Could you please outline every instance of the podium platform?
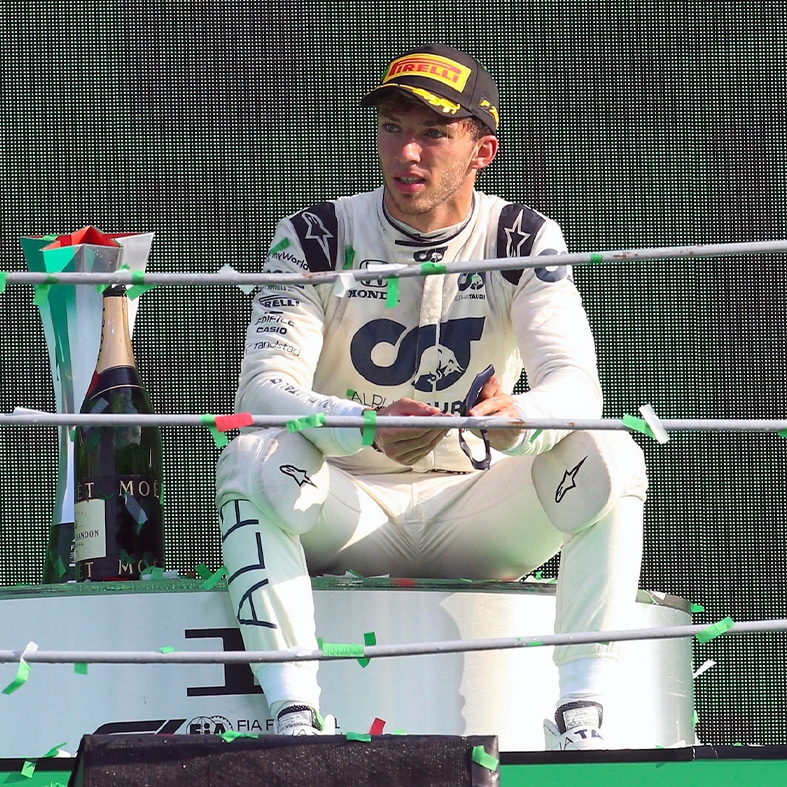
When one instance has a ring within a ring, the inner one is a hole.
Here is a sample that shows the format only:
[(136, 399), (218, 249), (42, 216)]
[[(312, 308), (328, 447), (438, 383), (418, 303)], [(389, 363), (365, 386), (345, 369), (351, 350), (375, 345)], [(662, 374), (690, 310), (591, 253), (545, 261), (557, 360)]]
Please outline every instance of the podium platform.
[[(84, 675), (72, 665), (33, 663), (26, 684), (2, 699), (4, 729), (0, 741), (0, 758), (36, 758), (56, 746), (75, 754), (83, 735), (154, 734), (216, 735), (228, 731), (265, 735), (272, 730), (266, 703), (246, 664), (91, 664)], [(549, 646), (503, 650), (374, 659), (364, 668), (355, 660), (322, 662), (323, 711), (337, 716), (338, 733), (368, 733), (375, 724), (386, 733), (402, 732), (413, 735), (497, 736), (501, 753), (543, 750), (542, 720), (553, 713), (558, 678)], [(18, 587), (0, 590), (0, 618), (3, 622), (0, 649), (21, 650), (32, 640), (43, 651), (158, 651), (165, 647), (185, 651), (229, 651), (243, 649), (225, 586), (206, 590), (198, 580)], [(554, 585), (543, 583), (328, 579), (314, 579), (318, 633), (328, 643), (363, 643), (366, 633), (374, 632), (378, 644), (546, 635), (552, 631), (555, 601)], [(605, 710), (605, 733), (622, 748), (642, 749), (694, 744), (691, 639), (621, 642), (620, 691)], [(691, 622), (688, 604), (681, 599), (641, 592), (631, 611), (630, 628), (683, 625)], [(16, 676), (16, 664), (0, 664), (0, 685), (7, 686)]]
[[(639, 750), (621, 750), (604, 752), (500, 753), (499, 782), (503, 787), (531, 787), (535, 785), (559, 785), (563, 787), (587, 787), (591, 785), (613, 785), (617, 787), (738, 787), (742, 785), (777, 785), (787, 783), (787, 746), (695, 746), (677, 749)], [(59, 759), (29, 760), (0, 758), (0, 783), (23, 785), (29, 787), (76, 787), (75, 759)], [(379, 783), (370, 784), (355, 780), (352, 787), (379, 787)], [(319, 787), (337, 787), (342, 782), (327, 780)], [(116, 787), (110, 780), (105, 780), (101, 787)], [(249, 774), (248, 784), (263, 783), (254, 781), (255, 774)], [(303, 782), (292, 780), (292, 787), (302, 787)], [(127, 782), (118, 782), (117, 787), (128, 787)], [(457, 787), (451, 783), (446, 783), (444, 787)], [(206, 784), (196, 779), (193, 784)]]

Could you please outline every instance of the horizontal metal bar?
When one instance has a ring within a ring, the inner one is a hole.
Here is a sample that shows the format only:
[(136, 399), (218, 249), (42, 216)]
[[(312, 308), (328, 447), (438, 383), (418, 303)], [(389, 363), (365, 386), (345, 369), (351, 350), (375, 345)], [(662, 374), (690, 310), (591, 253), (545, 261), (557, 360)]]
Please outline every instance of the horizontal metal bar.
[[(363, 658), (381, 658), (511, 649), (546, 646), (567, 646), (581, 644), (687, 638), (701, 634), (709, 629), (709, 625), (694, 624), (690, 625), (623, 630), (468, 640), (365, 646), (359, 645), (349, 653), (336, 654), (307, 649), (278, 651), (176, 651), (172, 652), (146, 651), (49, 651), (37, 650), (24, 654), (24, 650), (0, 650), (0, 663), (18, 662), (23, 655), (27, 663), (158, 664), (238, 664), (341, 660)], [(787, 630), (787, 618), (736, 622), (723, 634), (767, 633)]]
[[(58, 284), (81, 285), (116, 284), (175, 285), (218, 285), (255, 286), (263, 284), (316, 284), (333, 282), (341, 278), (359, 281), (363, 280), (418, 277), (439, 271), (441, 266), (424, 266), (413, 264), (354, 270), (297, 274), (243, 273), (226, 268), (214, 273), (116, 271), (112, 272), (67, 272), (53, 273), (26, 271), (7, 272), (5, 284)], [(787, 240), (729, 243), (631, 249), (594, 252), (573, 252), (556, 256), (530, 256), (451, 262), (446, 265), (447, 272), (454, 273), (531, 268), (560, 265), (584, 265), (664, 259), (696, 259), (748, 254), (779, 253), (787, 251)]]
[[(622, 419), (613, 418), (595, 419), (531, 419), (525, 420), (493, 417), (377, 416), (376, 428), (412, 428), (463, 429), (535, 429), (605, 431), (630, 429)], [(131, 425), (156, 426), (207, 426), (206, 416), (194, 414), (98, 414), (54, 413), (17, 407), (12, 413), (0, 413), (0, 425), (23, 426), (126, 426)], [(787, 431), (787, 419), (660, 419), (660, 423), (668, 431), (735, 432), (757, 432), (762, 433)], [(248, 425), (258, 427), (282, 427), (305, 416), (296, 415), (251, 415)], [(360, 416), (326, 416), (323, 425), (328, 428), (364, 428), (368, 423)], [(233, 416), (211, 415), (213, 419)]]

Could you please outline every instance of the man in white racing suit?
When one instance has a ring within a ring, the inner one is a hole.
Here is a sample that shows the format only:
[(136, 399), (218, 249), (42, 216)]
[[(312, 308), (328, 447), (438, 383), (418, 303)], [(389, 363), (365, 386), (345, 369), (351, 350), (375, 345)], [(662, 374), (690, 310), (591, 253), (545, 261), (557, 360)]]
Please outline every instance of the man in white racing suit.
[[(499, 94), (492, 78), (470, 55), (434, 43), (406, 53), (391, 63), (381, 83), (361, 104), (376, 107), (383, 186), (375, 191), (317, 204), (283, 219), (277, 226), (264, 272), (325, 272), (398, 265), (421, 266), (423, 275), (398, 279), (398, 291), (384, 278), (342, 283), (263, 286), (255, 296), (236, 402), (237, 412), (294, 416), (364, 414), (434, 417), (434, 428), (377, 428), (370, 446), (359, 428), (247, 429), (224, 450), (217, 467), (217, 498), (230, 594), (247, 650), (317, 649), (310, 575), (323, 573), (510, 580), (523, 576), (561, 551), (555, 631), (599, 631), (623, 627), (637, 590), (641, 560), (643, 507), (647, 482), (642, 453), (630, 437), (620, 432), (490, 429), (483, 435), (463, 434), (444, 428), (445, 420), (459, 414), (529, 419), (601, 417), (602, 403), (593, 338), (569, 267), (558, 263), (566, 248), (559, 225), (534, 210), (477, 191), (476, 176), (496, 158)], [(548, 748), (606, 748), (601, 729), (604, 698), (614, 678), (617, 651), (610, 643), (556, 647), (560, 681), (555, 722), (545, 721)], [(320, 713), (316, 662), (252, 665), (273, 715), (276, 733), (315, 734), (331, 731)], [(542, 254), (544, 267), (451, 273), (454, 262)], [(476, 402), (462, 408), (472, 382), (491, 365)], [(524, 369), (529, 390), (511, 394)], [(484, 436), (489, 444), (490, 462), (484, 462)]]

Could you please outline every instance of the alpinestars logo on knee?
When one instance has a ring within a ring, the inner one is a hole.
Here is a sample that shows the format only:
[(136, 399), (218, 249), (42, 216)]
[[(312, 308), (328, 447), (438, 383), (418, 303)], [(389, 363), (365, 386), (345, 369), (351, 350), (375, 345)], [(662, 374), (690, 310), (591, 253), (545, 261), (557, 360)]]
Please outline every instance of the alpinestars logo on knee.
[(295, 480), (299, 487), (301, 487), (307, 483), (312, 486), (316, 486), (308, 475), (306, 470), (303, 470), (294, 466), (294, 465), (287, 464), (281, 466), (279, 468), (282, 473), (289, 476)]
[(564, 475), (555, 492), (555, 502), (560, 503), (567, 492), (576, 487), (577, 485), (575, 480), (579, 470), (588, 457), (586, 456), (572, 469), (564, 471)]

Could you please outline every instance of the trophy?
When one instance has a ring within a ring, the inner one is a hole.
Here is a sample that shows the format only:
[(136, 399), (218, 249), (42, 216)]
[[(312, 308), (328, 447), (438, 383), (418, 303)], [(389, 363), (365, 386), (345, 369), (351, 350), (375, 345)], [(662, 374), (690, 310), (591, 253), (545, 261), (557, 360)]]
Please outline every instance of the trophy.
[[(39, 288), (35, 300), (39, 308), (49, 355), (58, 413), (78, 413), (94, 371), (100, 343), (103, 301), (100, 289), (94, 286), (58, 284)], [(51, 274), (66, 272), (113, 272), (121, 268), (141, 272), (145, 270), (154, 234), (107, 234), (93, 227), (86, 227), (69, 235), (53, 235), (20, 238), (29, 271)], [(74, 448), (69, 428), (61, 425), (58, 429), (58, 471), (56, 493), (42, 580), (44, 584), (68, 582), (76, 579), (74, 556)], [(138, 300), (129, 302), (129, 329), (133, 332)]]

